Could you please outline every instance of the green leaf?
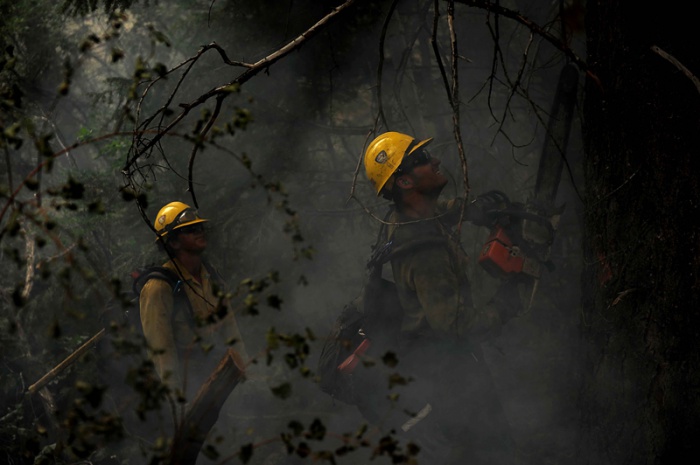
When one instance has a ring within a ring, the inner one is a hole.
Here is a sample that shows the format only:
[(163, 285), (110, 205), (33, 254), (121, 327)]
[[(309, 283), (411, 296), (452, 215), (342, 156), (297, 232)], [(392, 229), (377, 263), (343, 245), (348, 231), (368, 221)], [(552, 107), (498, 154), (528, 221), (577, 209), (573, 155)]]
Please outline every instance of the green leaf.
[(309, 432), (307, 436), (310, 439), (314, 439), (320, 441), (324, 439), (327, 430), (325, 426), (319, 418), (315, 418), (309, 428)]
[(97, 200), (97, 201), (89, 203), (88, 206), (88, 211), (89, 213), (93, 213), (101, 215), (105, 215), (106, 211), (104, 204), (99, 200)]
[(275, 295), (270, 295), (268, 296), (267, 297), (267, 305), (271, 307), (276, 309), (280, 309), (283, 301), (279, 296)]
[(163, 77), (167, 75), (168, 70), (166, 66), (162, 63), (157, 63), (154, 67), (153, 69), (159, 77)]
[(232, 93), (236, 93), (240, 91), (240, 84), (236, 83), (222, 87), (224, 88), (220, 89), (224, 92)]
[(300, 422), (296, 420), (292, 420), (288, 425), (288, 428), (290, 428), (295, 436), (300, 436), (304, 429), (303, 425)]
[(389, 388), (391, 388), (398, 385), (407, 385), (413, 379), (409, 378), (406, 378), (397, 373), (395, 373), (389, 376)]
[(241, 447), (238, 455), (242, 463), (248, 463), (252, 457), (253, 453), (253, 445), (254, 444), (250, 443)]
[(69, 200), (73, 200), (82, 199), (85, 191), (85, 187), (82, 183), (78, 182), (71, 178), (69, 178), (65, 185), (62, 187), (61, 196), (65, 199)]
[(122, 199), (128, 202), (133, 200), (136, 198), (136, 194), (134, 190), (129, 188), (122, 188), (121, 191)]
[(284, 359), (287, 364), (291, 369), (295, 369), (299, 364), (297, 360), (297, 357), (293, 354), (289, 353), (284, 356)]
[(111, 59), (112, 63), (115, 63), (119, 61), (125, 57), (125, 52), (121, 49), (117, 47), (114, 47), (111, 51)]
[(296, 453), (299, 457), (304, 458), (310, 455), (311, 451), (311, 448), (304, 442), (300, 442), (297, 447), (296, 449)]
[(398, 359), (395, 353), (388, 351), (382, 357), (382, 362), (387, 366), (391, 368), (395, 368), (398, 363)]
[(282, 399), (286, 399), (290, 397), (292, 392), (291, 383), (284, 383), (276, 387), (271, 388), (272, 394)]
[(213, 445), (209, 444), (202, 448), (201, 450), (202, 454), (211, 460), (215, 460), (219, 458), (220, 454), (216, 448)]
[(39, 182), (34, 178), (27, 178), (24, 183), (26, 187), (30, 190), (35, 191), (37, 190), (39, 186)]

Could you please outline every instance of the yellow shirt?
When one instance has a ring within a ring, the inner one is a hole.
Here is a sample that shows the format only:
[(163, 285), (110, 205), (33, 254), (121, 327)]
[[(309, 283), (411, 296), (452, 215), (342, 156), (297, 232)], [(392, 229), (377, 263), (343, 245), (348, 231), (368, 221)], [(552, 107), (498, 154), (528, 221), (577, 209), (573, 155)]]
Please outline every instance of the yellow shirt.
[(247, 361), (248, 359), (233, 310), (226, 307), (228, 303), (214, 294), (212, 278), (206, 268), (202, 267), (200, 284), (177, 259), (167, 262), (163, 266), (179, 273), (192, 311), (183, 305), (176, 305), (171, 286), (166, 281), (159, 279), (150, 279), (143, 288), (140, 295), (140, 313), (143, 330), (155, 368), (160, 378), (172, 388), (176, 388), (188, 393), (194, 393), (211, 373), (228, 347), (232, 347)]

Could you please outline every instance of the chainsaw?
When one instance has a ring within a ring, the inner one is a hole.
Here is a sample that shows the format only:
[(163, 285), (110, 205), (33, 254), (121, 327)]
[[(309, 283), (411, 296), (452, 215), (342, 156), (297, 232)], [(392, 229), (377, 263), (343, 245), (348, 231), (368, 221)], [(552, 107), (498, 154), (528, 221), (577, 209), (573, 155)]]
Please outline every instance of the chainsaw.
[(491, 191), (477, 197), (469, 207), (472, 222), (490, 228), (490, 233), (480, 252), (478, 263), (493, 276), (504, 276), (516, 274), (529, 276), (534, 279), (533, 297), (543, 270), (553, 271), (554, 265), (549, 258), (551, 247), (560, 218), (564, 210), (564, 205), (555, 206), (555, 200), (564, 165), (566, 151), (576, 99), (578, 72), (574, 65), (568, 64), (561, 72), (548, 124), (545, 141), (540, 158), (535, 187), (531, 197), (524, 203), (513, 202), (501, 191)]
[[(480, 219), (476, 220), (478, 224), (489, 227), (490, 233), (479, 254), (478, 263), (490, 274), (496, 277), (515, 274), (524, 274), (539, 280), (544, 268), (553, 272), (554, 265), (549, 258), (549, 250), (554, 240), (557, 225), (564, 206), (555, 210), (535, 207), (533, 203), (525, 204), (511, 202), (503, 192), (491, 191), (479, 196), (473, 203), (480, 209)], [(484, 208), (483, 204), (488, 204), (489, 208)]]

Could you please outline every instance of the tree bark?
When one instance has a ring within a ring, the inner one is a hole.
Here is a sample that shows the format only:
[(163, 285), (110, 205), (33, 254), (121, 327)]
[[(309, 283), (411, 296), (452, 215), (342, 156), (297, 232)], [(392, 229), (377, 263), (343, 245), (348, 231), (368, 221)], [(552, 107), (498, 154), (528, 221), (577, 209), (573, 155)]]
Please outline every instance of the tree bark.
[[(700, 60), (686, 15), (668, 6), (641, 9), (631, 2), (598, 0), (587, 2), (588, 63), (592, 73), (600, 78), (600, 86), (588, 79), (584, 110), (585, 171), (586, 183), (586, 267), (583, 274), (584, 298), (581, 324), (585, 350), (581, 402), (582, 432), (578, 462), (596, 464), (652, 464), (680, 463), (700, 451), (700, 352), (698, 343), (700, 272), (700, 236), (693, 222), (697, 219), (700, 194), (697, 169), (700, 97), (694, 81), (688, 74), (700, 72)], [(657, 46), (683, 64), (687, 73), (655, 52)]]

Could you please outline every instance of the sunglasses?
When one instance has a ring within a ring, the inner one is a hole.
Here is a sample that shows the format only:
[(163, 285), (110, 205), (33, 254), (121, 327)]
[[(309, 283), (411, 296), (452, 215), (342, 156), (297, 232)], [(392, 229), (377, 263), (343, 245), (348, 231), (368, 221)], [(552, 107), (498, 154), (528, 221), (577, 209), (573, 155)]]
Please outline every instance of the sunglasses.
[(196, 234), (201, 233), (205, 231), (205, 227), (202, 223), (198, 223), (196, 224), (182, 227), (177, 229), (176, 232), (179, 234), (186, 234), (184, 235), (192, 234)]
[(396, 171), (396, 174), (400, 175), (409, 173), (413, 169), (418, 166), (426, 165), (430, 163), (432, 158), (429, 152), (425, 149), (421, 149), (415, 152), (414, 152), (404, 159), (399, 167)]

